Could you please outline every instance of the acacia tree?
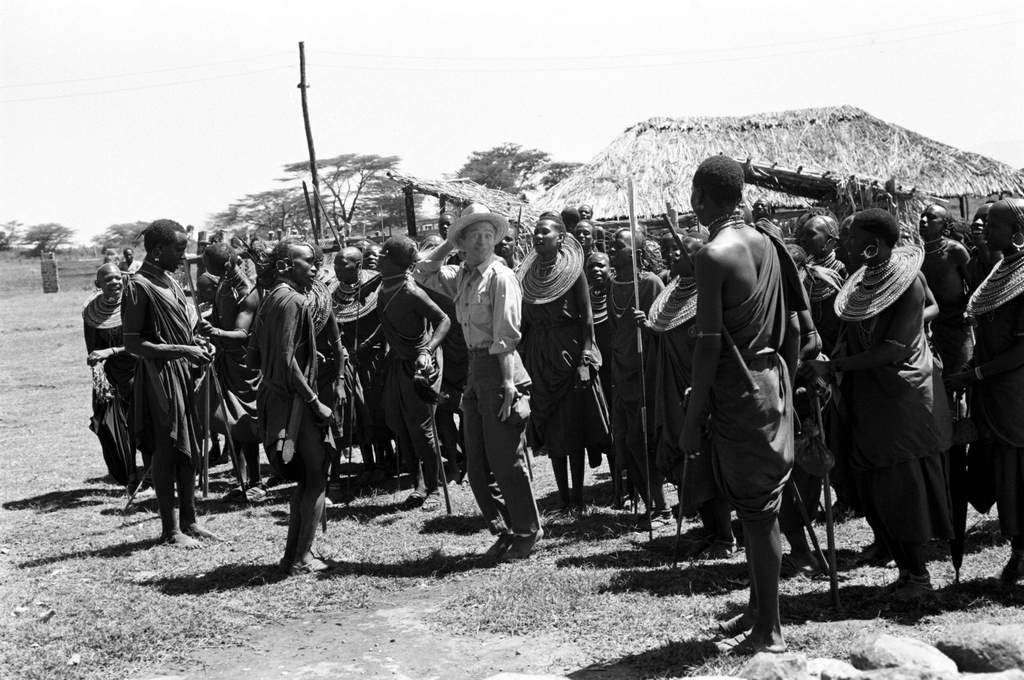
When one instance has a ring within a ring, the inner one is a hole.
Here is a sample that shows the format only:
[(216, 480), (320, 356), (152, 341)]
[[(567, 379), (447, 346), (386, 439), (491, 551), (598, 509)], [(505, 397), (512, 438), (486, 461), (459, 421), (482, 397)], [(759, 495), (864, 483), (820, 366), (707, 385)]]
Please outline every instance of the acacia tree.
[[(399, 156), (382, 156), (375, 154), (359, 154), (349, 153), (317, 161), (318, 174), (323, 191), (321, 195), (325, 210), (336, 224), (348, 224), (358, 217), (368, 220), (375, 220), (377, 207), (388, 193), (384, 178), (386, 171), (396, 169), (400, 161)], [(283, 168), (288, 175), (279, 181), (295, 182), (309, 171), (309, 162), (301, 161), (288, 164)]]
[(557, 184), (571, 175), (573, 171), (580, 167), (583, 163), (575, 162), (569, 162), (555, 161), (547, 164), (543, 170), (543, 174), (539, 180), (539, 185), (546, 190), (550, 189)]
[(70, 244), (76, 231), (59, 223), (45, 223), (28, 227), (21, 239), (22, 244), (32, 246), (27, 255), (37, 257), (43, 253), (53, 251), (62, 245)]
[(147, 227), (149, 223), (144, 221), (136, 221), (134, 222), (113, 224), (106, 228), (103, 232), (92, 239), (94, 245), (101, 248), (120, 247), (126, 247), (135, 243), (138, 239), (142, 231)]
[(303, 234), (307, 234), (310, 228), (307, 212), (301, 192), (293, 187), (265, 191), (247, 195), (224, 210), (212, 216), (207, 225), (213, 229), (234, 230), (255, 228), (257, 233), (272, 231), (278, 233), (294, 231)]
[(457, 177), (466, 178), (488, 187), (505, 191), (517, 195), (535, 189), (538, 176), (549, 161), (549, 154), (536, 149), (524, 149), (521, 145), (513, 143), (505, 143), (488, 150), (472, 152), (467, 161), (457, 172)]
[(0, 224), (0, 251), (9, 250), (18, 240), (18, 235), (23, 226), (23, 224), (15, 220), (12, 220), (7, 222)]

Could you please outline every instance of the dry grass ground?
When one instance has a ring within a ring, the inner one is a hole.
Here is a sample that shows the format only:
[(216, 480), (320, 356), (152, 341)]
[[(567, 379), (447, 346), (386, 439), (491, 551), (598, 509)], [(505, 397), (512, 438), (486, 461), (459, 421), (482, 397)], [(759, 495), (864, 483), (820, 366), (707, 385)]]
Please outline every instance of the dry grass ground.
[[(240, 655), (256, 627), (285, 640), (301, 639), (303, 619), (342, 615), (354, 622), (383, 602), (430, 599), (425, 636), (434, 631), (485, 651), (493, 643), (496, 667), (502, 667), (500, 640), (518, 635), (538, 646), (579, 650), (568, 660), (530, 660), (528, 643), (517, 667), (587, 678), (666, 677), (735, 670), (742, 661), (714, 656), (707, 640), (716, 620), (739, 609), (747, 596), (742, 554), (728, 561), (671, 565), (672, 528), (661, 529), (650, 546), (629, 514), (608, 509), (609, 483), (601, 474), (591, 478), (593, 505), (579, 517), (553, 515), (553, 484), (546, 459), (534, 464), (547, 533), (533, 561), (482, 569), (473, 557), (490, 543), (466, 487), (455, 489), (455, 517), (398, 511), (390, 488), (362, 496), (349, 506), (330, 508), (328, 533), (319, 540), (319, 550), (337, 565), (326, 576), (282, 579), (273, 569), (283, 543), (287, 508), (284, 488), (254, 508), (228, 506), (215, 499), (228, 488), (230, 474), (224, 466), (214, 470), (211, 499), (199, 505), (206, 522), (230, 541), (189, 553), (153, 544), (158, 528), (152, 500), (123, 516), (123, 490), (107, 483), (98, 444), (88, 429), (89, 381), (80, 334), (81, 291), (45, 296), (19, 282), (0, 285), (0, 433), (5, 449), (0, 461), (0, 676), (20, 679), (145, 677), (157, 670), (197, 671), (195, 655)], [(931, 568), (940, 592), (924, 607), (902, 607), (880, 594), (880, 587), (894, 577), (893, 570), (852, 567), (854, 551), (869, 540), (862, 521), (849, 521), (838, 528), (843, 608), (831, 609), (826, 582), (795, 578), (784, 581), (782, 597), (785, 631), (792, 648), (816, 656), (845, 656), (858, 630), (884, 628), (926, 639), (967, 621), (1022, 621), (1022, 591), (1001, 589), (993, 579), (1007, 553), (989, 518), (973, 516), (962, 586), (956, 587), (942, 546), (935, 546)], [(345, 643), (326, 637), (301, 655), (332, 654)]]

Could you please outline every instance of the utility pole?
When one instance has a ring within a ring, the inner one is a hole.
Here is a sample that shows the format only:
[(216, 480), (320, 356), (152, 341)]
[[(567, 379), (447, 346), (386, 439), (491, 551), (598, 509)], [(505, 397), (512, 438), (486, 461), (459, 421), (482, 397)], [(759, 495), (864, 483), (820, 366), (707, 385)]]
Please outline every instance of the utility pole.
[[(301, 92), (301, 102), (310, 163), (311, 180), (314, 196), (314, 205), (319, 201), (319, 186), (315, 152), (308, 107), (304, 42), (299, 41), (300, 81), (298, 87)], [(321, 217), (318, 210), (312, 210), (313, 221), (312, 225), (314, 240), (318, 245), (321, 235)]]

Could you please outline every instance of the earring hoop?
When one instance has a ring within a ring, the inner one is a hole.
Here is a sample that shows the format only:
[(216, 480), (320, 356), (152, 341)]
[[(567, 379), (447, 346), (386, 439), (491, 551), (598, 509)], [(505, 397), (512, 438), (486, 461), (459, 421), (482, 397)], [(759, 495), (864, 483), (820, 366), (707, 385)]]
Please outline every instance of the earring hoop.
[(1014, 247), (1018, 250), (1024, 250), (1024, 232), (1015, 232), (1011, 238), (1011, 242)]

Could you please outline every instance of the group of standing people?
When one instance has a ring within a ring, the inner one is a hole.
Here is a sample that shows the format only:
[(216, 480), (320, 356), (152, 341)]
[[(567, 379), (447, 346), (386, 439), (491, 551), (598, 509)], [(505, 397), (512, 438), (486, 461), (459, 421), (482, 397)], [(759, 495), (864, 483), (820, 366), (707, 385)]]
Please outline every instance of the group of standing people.
[(831, 477), (841, 502), (866, 518), (876, 537), (862, 557), (899, 568), (893, 594), (919, 598), (932, 588), (923, 550), (929, 539), (955, 539), (961, 496), (983, 511), (995, 504), (1012, 549), (1002, 580), (1015, 583), (1024, 569), (1024, 433), (1016, 411), (1024, 383), (1024, 200), (1003, 199), (979, 210), (970, 248), (948, 237), (949, 219), (940, 205), (926, 208), (916, 234), (879, 208), (860, 211), (841, 221), (822, 209), (802, 216), (788, 235), (762, 211), (756, 220), (743, 208), (744, 169), (723, 155), (702, 162), (693, 178), (691, 205), (696, 222), (651, 246), (643, 229), (603, 230), (588, 206), (542, 215), (532, 229), (532, 251), (518, 260), (506, 217), (477, 204), (439, 223), (440, 236), (420, 246), (405, 236), (391, 237), (380, 248), (343, 247), (327, 273), (318, 247), (288, 238), (271, 248), (244, 247), (256, 270), (247, 276), (239, 252), (222, 242), (205, 249), (205, 270), (217, 280), (206, 319), (171, 276), (185, 258), (186, 233), (173, 221), (158, 220), (144, 232), (146, 259), (130, 277), (105, 264), (83, 315), (96, 388), (93, 426), (107, 450), (120, 445), (139, 448), (152, 474), (166, 541), (188, 547), (213, 537), (196, 520), (193, 492), (201, 403), (209, 403), (215, 426), (230, 443), (241, 488), (252, 501), (260, 497), (259, 443), (277, 475), (297, 482), (282, 568), (296, 574), (328, 567), (310, 551), (329, 482), (341, 483), (342, 451), (358, 445), (365, 468), (359, 481), (376, 484), (405, 466), (417, 479), (406, 504), (436, 511), (446, 485), (465, 476), (496, 541), (484, 554), (490, 560), (527, 558), (544, 534), (531, 482), (529, 450), (549, 456), (562, 507), (583, 507), (585, 469), (609, 461), (615, 506), (638, 496), (651, 526), (672, 522), (664, 484), (676, 484), (679, 513), (699, 515), (706, 536), (693, 555), (718, 560), (736, 552), (732, 512), (737, 514), (752, 576), (749, 608), (721, 626), (724, 648), (785, 649), (777, 601), (784, 535), (797, 569), (823, 569), (807, 546), (802, 518), (814, 513), (823, 486), (819, 470), (800, 461), (814, 422), (821, 422), (836, 463)]

